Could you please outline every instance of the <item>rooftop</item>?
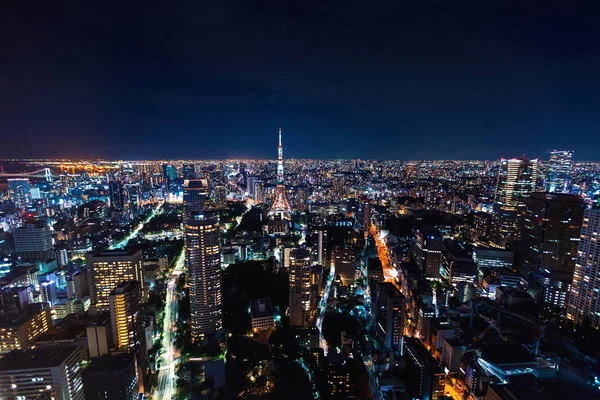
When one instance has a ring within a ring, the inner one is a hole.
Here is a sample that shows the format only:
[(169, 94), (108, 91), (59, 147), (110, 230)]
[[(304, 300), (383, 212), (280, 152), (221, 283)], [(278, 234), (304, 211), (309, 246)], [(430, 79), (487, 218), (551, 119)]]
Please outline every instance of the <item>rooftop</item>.
[(10, 371), (31, 369), (50, 368), (59, 366), (76, 351), (80, 351), (79, 345), (60, 345), (58, 346), (38, 347), (38, 348), (23, 350), (14, 350), (4, 356), (0, 361), (0, 371)]
[(259, 318), (273, 316), (273, 312), (270, 299), (268, 298), (259, 299), (251, 300), (250, 304), (251, 310), (251, 318)]
[(134, 359), (134, 355), (130, 353), (119, 354), (110, 356), (108, 355), (104, 355), (100, 357), (94, 358), (92, 362), (89, 364), (85, 370), (87, 374), (88, 373), (110, 371), (119, 370), (123, 370), (127, 368), (133, 363)]

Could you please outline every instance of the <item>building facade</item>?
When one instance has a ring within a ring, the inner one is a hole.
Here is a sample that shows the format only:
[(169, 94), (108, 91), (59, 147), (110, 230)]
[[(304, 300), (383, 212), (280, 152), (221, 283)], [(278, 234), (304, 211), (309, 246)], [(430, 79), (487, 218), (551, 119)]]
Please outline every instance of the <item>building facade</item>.
[(210, 213), (194, 213), (185, 221), (185, 234), (184, 238), (185, 260), (189, 275), (191, 311), (191, 328), (192, 340), (199, 341), (220, 334), (222, 329), (222, 286), (220, 251), (220, 230), (217, 215)]
[(134, 281), (143, 282), (143, 258), (141, 249), (131, 248), (124, 248), (126, 249), (109, 250), (88, 254), (86, 258), (87, 262), (87, 269), (88, 287), (92, 306), (98, 310), (109, 311), (110, 307), (110, 293), (121, 283), (134, 280)]
[(289, 314), (291, 326), (305, 326), (308, 321), (310, 312), (311, 264), (311, 256), (310, 251), (306, 249), (297, 248), (292, 250), (290, 254), (289, 279)]

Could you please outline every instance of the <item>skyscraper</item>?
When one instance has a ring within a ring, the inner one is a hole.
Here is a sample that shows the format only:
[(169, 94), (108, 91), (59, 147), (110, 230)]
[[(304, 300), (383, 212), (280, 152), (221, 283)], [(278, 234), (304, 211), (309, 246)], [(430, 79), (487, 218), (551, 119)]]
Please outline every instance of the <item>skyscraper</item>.
[(519, 236), (519, 215), (525, 206), (525, 202), (530, 193), (535, 191), (538, 169), (538, 163), (537, 159), (532, 160), (518, 159), (514, 158), (509, 160), (503, 159), (500, 165), (497, 182), (494, 203), (494, 234), (492, 240), (495, 247), (504, 248), (509, 241), (518, 240)]
[(113, 344), (122, 351), (129, 353), (135, 354), (137, 361), (137, 367), (138, 382), (143, 386), (147, 352), (144, 331), (143, 318), (141, 305), (142, 301), (142, 288), (139, 282), (131, 280), (120, 284), (111, 291), (109, 296), (110, 308), (111, 324), (113, 336)]
[(521, 238), (525, 252), (525, 262), (532, 268), (538, 270), (547, 270), (553, 273), (564, 273), (569, 275), (569, 281), (574, 270), (585, 207), (583, 200), (577, 195), (562, 194), (532, 193), (526, 203), (526, 207), (523, 217)]
[(84, 400), (82, 376), (83, 369), (81, 365), (84, 360), (82, 351), (78, 344), (66, 344), (62, 345), (43, 346), (31, 349), (17, 350), (11, 352), (0, 359), (0, 399), (44, 399), (67, 400)]
[(550, 152), (546, 174), (546, 183), (545, 188), (547, 192), (568, 193), (570, 185), (570, 177), (572, 166), (572, 152), (567, 150), (554, 150)]
[(282, 130), (280, 126), (279, 129), (278, 161), (277, 170), (277, 185), (275, 191), (275, 196), (273, 204), (268, 215), (272, 217), (277, 215), (281, 217), (281, 219), (290, 219), (290, 214), (291, 210), (285, 194), (284, 171), (283, 161)]
[(107, 399), (122, 400), (134, 400), (139, 398), (138, 382), (136, 372), (134, 355), (125, 353), (111, 356), (107, 355), (94, 359), (83, 371), (83, 389), (86, 400), (103, 400)]
[(373, 298), (373, 324), (376, 328), (376, 333), (385, 348), (403, 350), (404, 321), (404, 306), (406, 302), (405, 298), (393, 284), (389, 282), (375, 282), (375, 292)]
[(215, 205), (219, 208), (223, 208), (227, 206), (227, 195), (225, 186), (219, 185), (215, 187), (214, 194), (214, 201)]
[(194, 213), (185, 221), (185, 262), (188, 269), (190, 280), (191, 326), (192, 341), (201, 341), (210, 337), (220, 334), (222, 327), (222, 300), (220, 250), (219, 225), (217, 215), (210, 213)]
[(171, 189), (171, 185), (173, 181), (177, 179), (177, 171), (175, 166), (170, 164), (164, 164), (163, 167), (163, 177), (167, 182), (167, 188)]
[(14, 202), (17, 207), (23, 207), (29, 204), (31, 200), (31, 190), (28, 178), (14, 178), (12, 179), (8, 179), (8, 190), (9, 198)]
[(204, 179), (192, 179), (184, 181), (184, 192), (183, 196), (184, 206), (184, 216), (188, 218), (195, 212), (200, 212), (205, 209), (208, 197), (208, 182)]
[(308, 321), (310, 309), (311, 264), (311, 256), (309, 250), (300, 248), (292, 249), (290, 256), (289, 279), (289, 314), (291, 326), (304, 326)]
[(365, 237), (367, 237), (369, 233), (371, 225), (371, 203), (369, 199), (365, 197), (365, 198), (362, 199), (360, 208), (361, 214), (360, 212), (361, 218), (361, 222), (365, 233)]
[(124, 249), (100, 251), (95, 253), (90, 253), (86, 256), (88, 272), (87, 273), (91, 304), (99, 310), (109, 311), (110, 307), (110, 293), (121, 283), (133, 280), (139, 282), (143, 282), (143, 265), (142, 249), (126, 248)]
[(193, 164), (183, 164), (182, 169), (183, 179), (186, 180), (191, 179), (195, 179), (196, 177), (195, 165)]
[(600, 295), (597, 290), (600, 285), (600, 243), (597, 238), (600, 233), (600, 204), (597, 198), (592, 208), (585, 211), (576, 261), (574, 274), (567, 306), (567, 317), (576, 323), (581, 323), (587, 319), (595, 329), (600, 329)]
[(437, 229), (421, 229), (416, 232), (416, 244), (415, 251), (416, 263), (427, 278), (434, 279), (438, 279), (440, 276), (440, 267), (442, 259), (443, 237)]
[(13, 236), (15, 248), (15, 252), (21, 261), (26, 262), (46, 261), (54, 258), (52, 230), (45, 218), (28, 221), (25, 226), (18, 228), (13, 231)]
[(113, 209), (118, 210), (124, 210), (125, 202), (125, 196), (122, 183), (119, 181), (109, 181), (109, 197), (110, 205)]

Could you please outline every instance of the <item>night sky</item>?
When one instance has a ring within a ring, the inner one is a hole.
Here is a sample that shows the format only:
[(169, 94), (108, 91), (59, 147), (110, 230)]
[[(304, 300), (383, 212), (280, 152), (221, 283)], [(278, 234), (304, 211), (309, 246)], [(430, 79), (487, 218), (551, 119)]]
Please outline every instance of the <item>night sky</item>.
[(159, 7), (150, 2), (120, 1), (116, 7), (90, 8), (90, 1), (52, 2), (4, 2), (0, 14), (0, 157), (213, 158), (240, 157), (276, 158), (277, 125), (281, 119), (284, 131), (284, 157), (411, 159), (492, 159), (524, 155), (544, 158), (546, 149), (571, 148), (579, 160), (600, 159), (600, 25), (592, 2), (501, 0), (454, 1), (450, 0), (345, 1), (335, 2), (313, 1), (214, 1), (165, 2)]

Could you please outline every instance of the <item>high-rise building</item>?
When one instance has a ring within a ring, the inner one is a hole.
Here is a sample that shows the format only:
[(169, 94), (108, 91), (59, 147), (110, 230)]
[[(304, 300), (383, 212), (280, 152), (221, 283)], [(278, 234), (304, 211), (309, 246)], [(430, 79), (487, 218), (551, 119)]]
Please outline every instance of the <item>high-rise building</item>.
[(220, 252), (220, 230), (217, 215), (210, 213), (194, 213), (185, 221), (185, 261), (188, 271), (190, 280), (191, 328), (192, 341), (200, 341), (221, 333), (222, 327), (222, 290)]
[(406, 338), (405, 342), (406, 366), (406, 374), (407, 390), (412, 398), (416, 398), (424, 400), (435, 400), (442, 397), (445, 391), (445, 374), (438, 363), (424, 346), (420, 340), (415, 338)]
[(503, 248), (510, 242), (519, 239), (519, 216), (526, 204), (526, 200), (531, 192), (535, 192), (538, 169), (538, 163), (537, 159), (532, 160), (518, 159), (502, 159), (500, 165), (495, 193), (494, 206), (494, 234), (492, 239), (493, 243), (496, 247)]
[(296, 248), (291, 251), (290, 256), (289, 279), (289, 314), (291, 326), (305, 326), (309, 318), (310, 308), (311, 268), (311, 255), (309, 250), (301, 248)]
[(219, 185), (215, 187), (214, 194), (214, 199), (215, 205), (219, 208), (223, 208), (227, 206), (226, 190), (225, 186)]
[(17, 313), (8, 313), (0, 317), (0, 352), (4, 353), (13, 350), (26, 349), (30, 347), (38, 337), (47, 331), (52, 326), (49, 306), (43, 303), (37, 303), (28, 306)]
[(283, 154), (282, 139), (282, 131), (280, 126), (279, 131), (278, 160), (277, 171), (277, 185), (275, 191), (274, 201), (269, 212), (269, 216), (273, 217), (278, 216), (282, 219), (290, 219), (291, 209), (287, 200), (285, 187), (284, 176)]
[(31, 190), (28, 178), (13, 178), (8, 180), (8, 192), (10, 200), (14, 202), (17, 207), (23, 207), (29, 204), (31, 200)]
[(107, 355), (94, 359), (83, 371), (83, 388), (86, 400), (135, 400), (139, 398), (138, 382), (135, 365), (135, 360), (132, 354), (123, 353), (111, 356)]
[(421, 229), (416, 232), (416, 242), (415, 253), (416, 263), (427, 278), (434, 279), (438, 279), (440, 276), (440, 269), (443, 245), (443, 237), (437, 229)]
[(195, 212), (200, 212), (205, 209), (208, 198), (208, 182), (204, 179), (193, 179), (184, 181), (184, 192), (183, 196), (184, 206), (184, 215), (188, 218)]
[(69, 345), (46, 346), (30, 349), (12, 351), (0, 359), (0, 399), (44, 399), (67, 400), (84, 400), (82, 373), (83, 352), (79, 345), (71, 344)]
[(585, 206), (581, 196), (566, 194), (532, 193), (526, 203), (526, 207), (522, 220), (521, 240), (525, 251), (525, 263), (531, 268), (537, 270), (546, 270), (552, 273), (561, 273), (568, 274), (570, 282), (574, 271)]
[(13, 231), (13, 236), (16, 254), (22, 262), (27, 262), (46, 261), (54, 258), (52, 230), (45, 218), (28, 221), (25, 226), (18, 228)]
[(361, 202), (360, 213), (362, 220), (362, 225), (365, 232), (365, 238), (369, 233), (371, 225), (371, 203), (369, 199), (367, 198), (363, 198)]
[(446, 238), (443, 243), (440, 272), (441, 276), (454, 284), (462, 282), (466, 284), (474, 283), (477, 273), (477, 266), (473, 258), (473, 250), (468, 244)]
[(121, 181), (109, 181), (109, 200), (111, 208), (118, 210), (124, 210), (125, 206), (125, 195)]
[(177, 171), (175, 166), (170, 164), (164, 164), (163, 167), (163, 178), (166, 180), (167, 184), (167, 188), (170, 189), (172, 184), (177, 178)]
[(600, 295), (598, 292), (600, 285), (600, 241), (597, 239), (600, 234), (600, 203), (596, 200), (592, 208), (585, 211), (572, 283), (567, 308), (567, 317), (571, 320), (579, 324), (587, 320), (595, 329), (600, 329)]
[(96, 309), (108, 311), (110, 308), (110, 293), (121, 283), (133, 280), (143, 283), (143, 263), (142, 250), (135, 248), (127, 248), (123, 249), (100, 251), (86, 255), (88, 286), (91, 303)]
[(374, 282), (375, 291), (373, 297), (373, 326), (375, 326), (377, 336), (385, 348), (390, 349), (396, 349), (402, 351), (403, 349), (404, 321), (405, 321), (404, 310), (406, 299), (396, 287), (391, 282)]
[(336, 248), (333, 253), (333, 257), (332, 262), (334, 265), (336, 275), (339, 275), (342, 282), (342, 285), (347, 286), (353, 285), (355, 281), (357, 261), (353, 251), (349, 249), (341, 248)]
[(142, 295), (140, 282), (134, 281), (128, 281), (120, 284), (111, 291), (109, 299), (112, 331), (113, 335), (113, 344), (118, 348), (127, 352), (138, 353), (140, 346), (144, 345), (143, 336), (143, 324), (141, 312)]
[(144, 328), (144, 323), (141, 306), (142, 300), (142, 287), (139, 281), (130, 281), (122, 283), (110, 292), (110, 309), (111, 321), (113, 344), (119, 349), (126, 352), (135, 354), (137, 360), (138, 380), (143, 388), (143, 386), (147, 352)]
[(248, 176), (246, 179), (247, 188), (246, 189), (249, 197), (254, 198), (255, 198), (255, 185), (258, 180), (259, 179), (255, 176)]
[(193, 164), (183, 164), (182, 169), (183, 178), (184, 180), (195, 179), (196, 177), (195, 165)]
[(547, 166), (545, 188), (546, 192), (567, 193), (570, 191), (570, 178), (572, 166), (572, 152), (567, 150), (551, 150)]

